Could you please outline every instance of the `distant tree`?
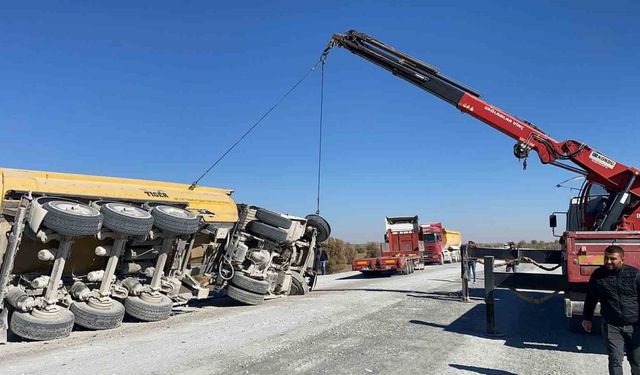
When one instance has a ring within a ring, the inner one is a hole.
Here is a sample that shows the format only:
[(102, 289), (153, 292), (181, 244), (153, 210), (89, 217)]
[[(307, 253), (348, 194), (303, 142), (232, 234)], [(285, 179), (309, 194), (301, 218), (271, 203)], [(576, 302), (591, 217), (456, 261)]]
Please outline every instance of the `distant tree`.
[(380, 243), (372, 242), (367, 242), (364, 247), (364, 248), (366, 252), (366, 257), (375, 257), (380, 256)]
[(325, 243), (326, 250), (329, 258), (328, 271), (330, 273), (336, 272), (344, 270), (346, 266), (351, 264), (356, 255), (356, 247), (348, 242), (331, 237)]

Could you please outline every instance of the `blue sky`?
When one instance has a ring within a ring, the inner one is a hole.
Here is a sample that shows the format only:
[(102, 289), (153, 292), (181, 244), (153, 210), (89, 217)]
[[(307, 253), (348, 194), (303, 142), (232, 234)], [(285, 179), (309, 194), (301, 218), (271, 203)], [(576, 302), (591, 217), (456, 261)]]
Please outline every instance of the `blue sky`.
[[(333, 33), (355, 28), (439, 68), (445, 74), (479, 91), (484, 99), (510, 113), (535, 123), (557, 140), (575, 139), (586, 143), (621, 163), (638, 166), (640, 59), (640, 3), (636, 2), (395, 2), (195, 2), (64, 2), (4, 3), (0, 11), (0, 125), (4, 135), (0, 165), (8, 167), (152, 179), (190, 183), (314, 63)], [(418, 214), (423, 222), (438, 221), (463, 232), (465, 240), (486, 241), (552, 239), (547, 223), (548, 213), (566, 210), (571, 191), (554, 186), (573, 174), (540, 163), (534, 154), (525, 172), (512, 154), (512, 140), (435, 98), (342, 49), (332, 50), (326, 66), (321, 213), (332, 223), (334, 236), (353, 242), (382, 240), (384, 216)], [(237, 200), (303, 216), (315, 210), (320, 75), (315, 72), (201, 183), (234, 189)]]

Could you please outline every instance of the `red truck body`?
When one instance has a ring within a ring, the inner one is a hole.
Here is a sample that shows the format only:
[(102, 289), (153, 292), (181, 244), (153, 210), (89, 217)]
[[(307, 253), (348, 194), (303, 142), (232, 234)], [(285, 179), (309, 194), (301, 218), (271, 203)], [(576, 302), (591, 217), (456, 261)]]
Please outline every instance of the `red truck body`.
[(446, 262), (455, 262), (460, 260), (460, 254), (461, 236), (460, 232), (444, 228), (441, 222), (425, 225), (421, 225), (422, 235), (425, 250), (424, 261), (426, 264), (430, 263), (443, 264)]
[(425, 249), (425, 263), (437, 263), (444, 264), (445, 261), (444, 252), (443, 253), (445, 242), (442, 230), (442, 223), (433, 223), (435, 224), (424, 225), (420, 225), (423, 232), (423, 238)]
[(401, 217), (386, 217), (386, 228), (385, 241), (388, 245), (386, 250), (381, 251), (381, 256), (373, 258), (357, 258), (352, 261), (352, 270), (365, 273), (384, 272), (401, 272), (406, 274), (410, 273), (415, 269), (424, 269), (423, 257), (422, 232), (418, 222), (418, 216), (405, 216)]

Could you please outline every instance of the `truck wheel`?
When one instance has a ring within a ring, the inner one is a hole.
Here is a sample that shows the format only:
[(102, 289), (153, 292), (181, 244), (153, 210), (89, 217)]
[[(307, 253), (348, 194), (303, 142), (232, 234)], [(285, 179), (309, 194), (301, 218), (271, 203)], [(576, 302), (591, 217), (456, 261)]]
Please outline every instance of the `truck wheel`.
[(227, 295), (231, 298), (237, 301), (250, 305), (256, 305), (260, 304), (264, 302), (264, 295), (258, 294), (243, 290), (232, 285), (227, 285)]
[(75, 315), (75, 324), (82, 327), (94, 330), (99, 330), (114, 329), (121, 325), (125, 312), (125, 307), (120, 303), (114, 300), (111, 300), (111, 308), (97, 308), (90, 305), (85, 302), (76, 302), (71, 304), (70, 311)]
[(240, 272), (235, 272), (235, 273), (231, 281), (232, 284), (244, 290), (259, 294), (265, 294), (268, 292), (270, 285), (268, 281), (264, 280), (260, 280), (252, 278)]
[(303, 276), (298, 272), (292, 271), (291, 274), (292, 278), (290, 290), (288, 295), (304, 295), (308, 293), (310, 289)]
[(405, 262), (405, 265), (401, 273), (404, 275), (408, 275), (410, 273), (409, 270), (410, 272), (409, 266), (409, 262)]
[(13, 333), (25, 339), (37, 341), (44, 341), (58, 339), (68, 337), (72, 330), (74, 323), (74, 314), (66, 309), (61, 309), (56, 315), (49, 318), (39, 318), (34, 316), (28, 312), (22, 312), (14, 311), (11, 318), (10, 328)]
[(173, 305), (171, 299), (164, 295), (160, 295), (160, 301), (156, 303), (149, 302), (136, 296), (130, 296), (125, 299), (124, 306), (127, 314), (141, 321), (159, 321), (168, 319), (171, 314)]
[(283, 229), (274, 227), (264, 223), (257, 221), (251, 221), (247, 226), (248, 230), (254, 234), (264, 237), (273, 241), (279, 242), (283, 242), (287, 240), (287, 232)]
[(152, 208), (151, 213), (154, 219), (154, 225), (161, 230), (177, 235), (190, 234), (197, 232), (199, 225), (199, 218), (191, 212), (181, 208), (164, 205), (159, 205)]
[(256, 218), (262, 222), (273, 226), (278, 227), (285, 229), (289, 229), (292, 224), (291, 220), (275, 212), (265, 209), (261, 208), (256, 211)]
[(331, 233), (331, 227), (325, 219), (318, 215), (314, 214), (310, 214), (305, 217), (307, 221), (307, 226), (311, 226), (317, 230), (316, 241), (318, 242), (322, 242), (328, 239)]
[(90, 236), (98, 233), (102, 225), (103, 217), (97, 209), (81, 203), (66, 201), (49, 201), (42, 206), (47, 212), (43, 220), (43, 225), (52, 230), (64, 236)]
[(104, 219), (103, 226), (113, 231), (121, 234), (133, 236), (142, 235), (147, 235), (152, 229), (154, 218), (149, 212), (137, 207), (126, 204), (115, 202), (110, 202), (99, 207)]

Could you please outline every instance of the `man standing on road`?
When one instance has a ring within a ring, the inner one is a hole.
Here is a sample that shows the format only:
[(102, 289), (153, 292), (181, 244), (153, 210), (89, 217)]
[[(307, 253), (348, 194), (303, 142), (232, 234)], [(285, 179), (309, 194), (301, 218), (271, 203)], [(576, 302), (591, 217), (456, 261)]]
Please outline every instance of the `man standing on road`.
[(506, 267), (505, 271), (507, 272), (511, 272), (516, 273), (518, 268), (519, 263), (518, 260), (518, 251), (516, 247), (514, 242), (509, 242), (508, 245), (508, 249), (510, 253), (510, 254), (514, 259), (506, 265)]
[(622, 364), (625, 350), (633, 375), (640, 375), (640, 337), (639, 308), (640, 272), (634, 267), (624, 264), (624, 251), (622, 247), (615, 245), (606, 247), (604, 254), (604, 265), (595, 270), (589, 281), (587, 295), (584, 306), (582, 326), (587, 333), (592, 331), (592, 320), (597, 302), (601, 303), (602, 327), (602, 334), (608, 354), (609, 375), (623, 375)]
[(319, 258), (321, 274), (324, 275), (326, 274), (328, 263), (328, 255), (324, 247), (322, 247)]

